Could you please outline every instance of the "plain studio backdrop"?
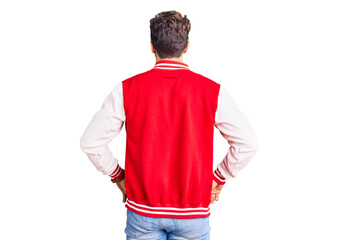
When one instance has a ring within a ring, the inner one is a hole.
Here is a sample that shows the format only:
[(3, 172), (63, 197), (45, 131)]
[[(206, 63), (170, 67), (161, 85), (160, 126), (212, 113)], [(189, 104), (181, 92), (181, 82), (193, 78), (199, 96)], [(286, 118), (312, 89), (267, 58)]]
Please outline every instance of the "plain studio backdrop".
[[(48, 1), (9, 1), (0, 2), (0, 121), (1, 165), (0, 172), (1, 196), (0, 201), (1, 239), (125, 239), (126, 212), (120, 190), (110, 182), (110, 178), (97, 171), (85, 154), (80, 149), (80, 137), (110, 91), (121, 81), (153, 67), (156, 62), (150, 48), (149, 20), (161, 11), (175, 10), (187, 15), (192, 24), (189, 49), (183, 60), (193, 70), (227, 87), (241, 110), (247, 115), (259, 141), (259, 151), (236, 178), (228, 180), (217, 202), (210, 206), (211, 239), (257, 240), (266, 239), (286, 240), (291, 239), (359, 239), (358, 155), (359, 117), (358, 110), (359, 22), (357, 1), (321, 1), (317, 0), (287, 1), (141, 1), (82, 1), (78, 0)], [(120, 165), (124, 166), (126, 132), (124, 128), (109, 146)], [(214, 166), (221, 162), (230, 146), (215, 128)]]

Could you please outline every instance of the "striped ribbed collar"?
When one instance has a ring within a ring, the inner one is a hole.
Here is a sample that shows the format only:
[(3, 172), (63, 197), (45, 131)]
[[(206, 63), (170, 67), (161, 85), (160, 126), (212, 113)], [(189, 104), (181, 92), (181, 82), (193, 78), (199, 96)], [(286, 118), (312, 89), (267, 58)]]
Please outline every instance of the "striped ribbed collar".
[(189, 69), (188, 65), (182, 62), (170, 60), (160, 60), (155, 64), (154, 69), (163, 69), (170, 70), (185, 69)]

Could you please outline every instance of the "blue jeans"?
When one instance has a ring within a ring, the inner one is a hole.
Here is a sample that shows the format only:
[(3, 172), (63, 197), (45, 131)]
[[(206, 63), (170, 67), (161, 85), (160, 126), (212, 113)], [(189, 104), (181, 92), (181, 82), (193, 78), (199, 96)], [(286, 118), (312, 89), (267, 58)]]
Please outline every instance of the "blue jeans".
[(205, 240), (210, 240), (210, 235), (209, 216), (204, 218), (183, 219), (171, 218), (167, 218), (149, 217), (138, 214), (128, 209), (127, 210), (127, 218), (125, 232), (128, 240), (139, 239), (168, 240), (182, 240), (186, 239)]

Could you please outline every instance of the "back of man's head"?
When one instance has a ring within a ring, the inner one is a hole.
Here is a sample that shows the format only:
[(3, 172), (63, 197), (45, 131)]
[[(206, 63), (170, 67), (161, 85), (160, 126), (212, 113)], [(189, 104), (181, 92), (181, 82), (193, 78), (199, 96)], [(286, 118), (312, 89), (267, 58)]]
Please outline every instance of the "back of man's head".
[(157, 13), (155, 17), (150, 20), (151, 41), (160, 58), (169, 58), (180, 57), (182, 53), (187, 46), (188, 36), (191, 26), (190, 21), (185, 14), (183, 18), (180, 12), (174, 11), (164, 11), (166, 12)]

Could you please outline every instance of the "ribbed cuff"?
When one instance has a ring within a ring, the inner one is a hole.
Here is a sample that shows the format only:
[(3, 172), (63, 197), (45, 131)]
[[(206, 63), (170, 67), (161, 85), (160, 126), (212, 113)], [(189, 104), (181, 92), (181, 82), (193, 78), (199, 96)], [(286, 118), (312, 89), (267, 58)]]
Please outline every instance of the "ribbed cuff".
[(118, 164), (115, 170), (114, 170), (112, 174), (108, 175), (110, 176), (112, 180), (115, 179), (121, 178), (124, 175), (125, 171), (126, 170), (122, 169)]
[(218, 169), (218, 168), (214, 171), (213, 176), (213, 180), (217, 182), (219, 184), (224, 185), (226, 183), (226, 179), (223, 177), (221, 173)]

